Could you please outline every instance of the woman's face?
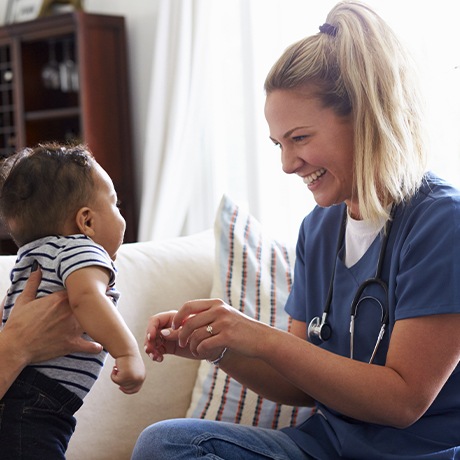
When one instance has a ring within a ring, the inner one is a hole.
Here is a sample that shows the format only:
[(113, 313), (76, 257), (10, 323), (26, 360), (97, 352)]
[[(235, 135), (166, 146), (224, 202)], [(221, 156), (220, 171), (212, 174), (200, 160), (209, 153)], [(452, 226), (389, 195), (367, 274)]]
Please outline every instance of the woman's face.
[(289, 174), (294, 173), (301, 177), (308, 188), (313, 194), (318, 205), (325, 207), (345, 202), (354, 217), (359, 217), (359, 212), (357, 204), (352, 202), (353, 190), (353, 124), (351, 116), (339, 117), (332, 109), (322, 107), (320, 100), (308, 89), (300, 90), (276, 90), (267, 95), (265, 107), (265, 115), (270, 129), (270, 137), (275, 144), (280, 146), (283, 171)]

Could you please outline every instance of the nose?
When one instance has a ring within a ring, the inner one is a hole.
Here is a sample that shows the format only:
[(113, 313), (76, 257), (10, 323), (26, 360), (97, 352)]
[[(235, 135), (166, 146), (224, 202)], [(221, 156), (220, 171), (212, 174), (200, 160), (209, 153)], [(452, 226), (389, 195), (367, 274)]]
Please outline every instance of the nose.
[(303, 160), (296, 155), (294, 149), (284, 148), (283, 147), (281, 155), (281, 159), (283, 172), (287, 174), (292, 174), (296, 172), (300, 167), (303, 163)]

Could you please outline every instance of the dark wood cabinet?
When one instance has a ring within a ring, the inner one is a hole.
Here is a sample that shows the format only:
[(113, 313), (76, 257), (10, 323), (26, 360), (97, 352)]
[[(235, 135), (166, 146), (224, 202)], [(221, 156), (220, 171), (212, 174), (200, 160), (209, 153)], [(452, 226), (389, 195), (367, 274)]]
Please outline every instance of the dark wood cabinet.
[[(121, 201), (121, 211), (127, 222), (125, 242), (135, 241), (137, 233), (137, 217), (133, 178), (133, 164), (128, 85), (125, 26), (123, 17), (92, 14), (78, 11), (5, 26), (0, 29), (0, 157), (6, 157), (19, 149), (47, 141), (72, 142), (82, 142), (88, 145), (98, 161), (111, 177)], [(8, 253), (17, 251), (3, 229), (0, 233), (0, 253)]]

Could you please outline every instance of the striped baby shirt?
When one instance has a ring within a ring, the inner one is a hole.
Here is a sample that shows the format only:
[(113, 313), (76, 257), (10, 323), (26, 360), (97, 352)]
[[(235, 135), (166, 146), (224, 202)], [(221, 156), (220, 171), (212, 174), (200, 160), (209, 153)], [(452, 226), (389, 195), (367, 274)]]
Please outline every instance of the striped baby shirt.
[[(32, 264), (37, 261), (42, 269), (42, 280), (36, 296), (40, 297), (64, 289), (66, 278), (73, 272), (82, 268), (96, 265), (106, 268), (110, 274), (110, 281), (106, 293), (116, 306), (120, 294), (115, 288), (116, 269), (107, 252), (99, 245), (84, 235), (79, 235), (45, 237), (22, 246), (19, 250), (15, 264), (10, 275), (11, 284), (6, 296), (2, 324), (6, 322), (17, 298), (23, 290), (31, 271)], [(83, 399), (97, 379), (102, 369), (107, 354), (105, 350), (96, 355), (92, 354), (76, 353), (60, 357), (52, 360), (30, 365), (36, 370), (57, 381)], [(84, 334), (84, 339), (91, 340), (88, 335)]]

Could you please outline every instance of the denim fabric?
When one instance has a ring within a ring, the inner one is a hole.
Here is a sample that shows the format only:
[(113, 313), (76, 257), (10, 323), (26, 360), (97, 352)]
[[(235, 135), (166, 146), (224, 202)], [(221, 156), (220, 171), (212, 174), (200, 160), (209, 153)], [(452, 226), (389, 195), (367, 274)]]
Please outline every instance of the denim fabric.
[(197, 458), (236, 460), (305, 460), (312, 459), (301, 450), (297, 446), (287, 435), (280, 431), (222, 422), (194, 419), (173, 419), (154, 424), (144, 430), (139, 437), (133, 452), (132, 460), (191, 460)]
[(76, 421), (73, 415), (82, 404), (82, 400), (63, 386), (31, 368), (26, 368), (19, 376), (0, 402), (0, 459), (5, 460), (39, 460), (50, 459), (54, 460), (65, 459), (65, 452), (76, 425)]

